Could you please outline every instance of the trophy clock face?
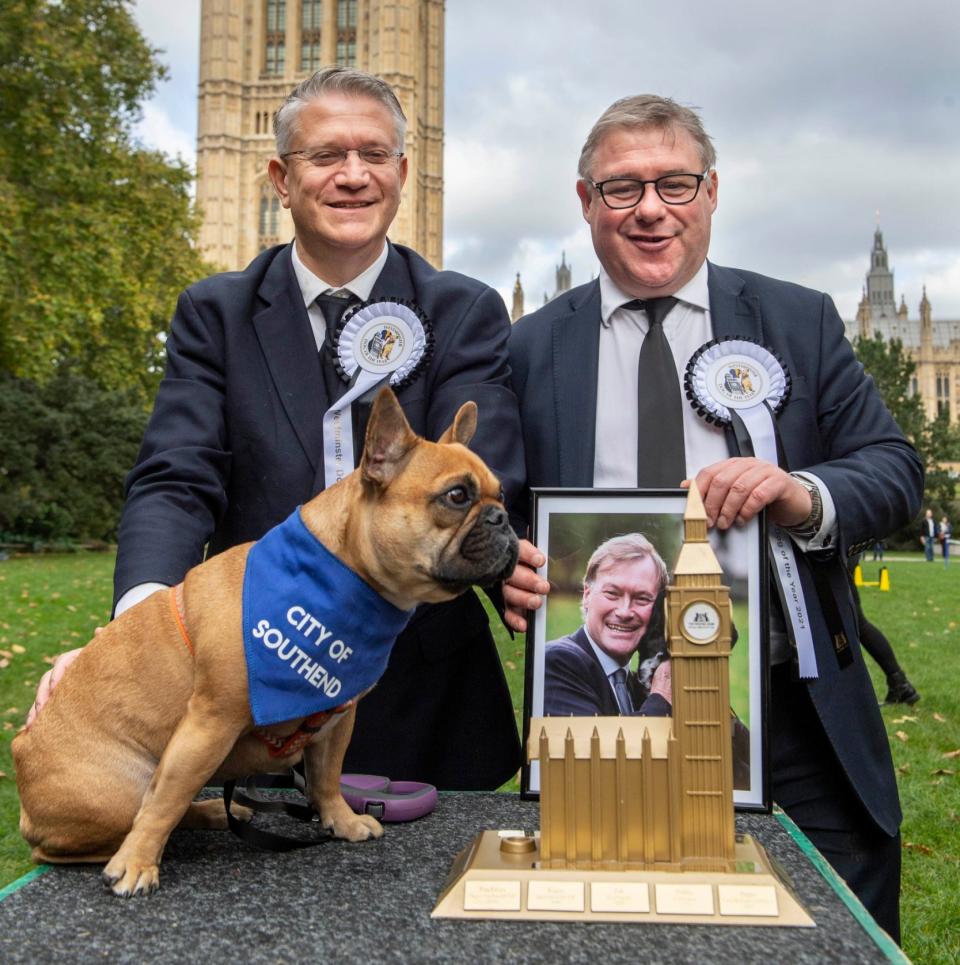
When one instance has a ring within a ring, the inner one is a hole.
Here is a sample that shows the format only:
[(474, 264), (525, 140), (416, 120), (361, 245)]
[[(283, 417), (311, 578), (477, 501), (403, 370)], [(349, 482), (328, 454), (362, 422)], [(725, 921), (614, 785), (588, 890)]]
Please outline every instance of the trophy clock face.
[(721, 625), (720, 614), (714, 605), (705, 601), (697, 601), (690, 604), (682, 611), (680, 623), (682, 634), (693, 644), (705, 644), (713, 641), (719, 634)]

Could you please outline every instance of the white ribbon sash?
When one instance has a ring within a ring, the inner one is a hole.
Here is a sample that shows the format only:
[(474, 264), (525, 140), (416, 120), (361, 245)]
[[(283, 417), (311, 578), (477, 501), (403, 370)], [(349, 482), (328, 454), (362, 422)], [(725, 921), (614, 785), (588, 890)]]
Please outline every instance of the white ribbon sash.
[[(807, 608), (796, 562), (794, 546), (789, 536), (781, 527), (771, 523), (768, 528), (768, 539), (772, 561), (776, 570), (778, 589), (784, 614), (789, 622), (792, 637), (798, 653), (800, 677), (806, 679), (818, 678), (818, 670)], [(773, 416), (768, 406), (762, 402), (757, 405), (745, 408), (738, 408), (737, 413), (748, 430), (756, 457), (777, 465), (776, 434)]]

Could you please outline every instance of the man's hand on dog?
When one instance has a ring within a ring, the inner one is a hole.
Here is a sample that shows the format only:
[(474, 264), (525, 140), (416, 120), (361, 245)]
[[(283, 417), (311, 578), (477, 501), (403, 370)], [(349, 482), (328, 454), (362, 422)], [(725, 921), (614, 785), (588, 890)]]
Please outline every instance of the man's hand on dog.
[[(55, 660), (50, 670), (44, 673), (40, 680), (35, 700), (28, 713), (24, 728), (29, 728), (70, 665), (76, 660), (83, 648), (76, 649), (62, 653)], [(99, 633), (103, 628), (97, 627), (94, 633)]]
[(519, 559), (513, 573), (503, 584), (503, 595), (505, 606), (504, 619), (508, 626), (516, 632), (525, 632), (527, 628), (526, 611), (539, 609), (542, 604), (544, 595), (549, 594), (550, 584), (538, 576), (535, 570), (544, 564), (545, 559), (542, 553), (528, 540), (522, 538), (519, 542)]

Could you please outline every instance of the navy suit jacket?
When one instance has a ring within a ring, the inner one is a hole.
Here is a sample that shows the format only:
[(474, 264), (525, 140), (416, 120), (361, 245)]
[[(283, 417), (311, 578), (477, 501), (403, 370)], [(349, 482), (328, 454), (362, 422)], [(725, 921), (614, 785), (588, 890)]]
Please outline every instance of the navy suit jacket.
[[(323, 487), (322, 417), (329, 404), (315, 341), (286, 245), (263, 252), (244, 271), (215, 275), (192, 286), (180, 296), (167, 343), (167, 365), (136, 465), (127, 478), (127, 497), (119, 529), (115, 600), (131, 587), (149, 580), (174, 585), (205, 556), (260, 537)], [(375, 691), (361, 702), (348, 762), (349, 769), (433, 782), (443, 787), (494, 788), (515, 772), (521, 757), (511, 703), (482, 605), (472, 592), (447, 604), (421, 607), (395, 646), (388, 670)], [(482, 283), (452, 272), (438, 272), (410, 249), (390, 244), (388, 258), (370, 298), (393, 296), (417, 302), (432, 323), (435, 338), (433, 356), (417, 379), (397, 394), (413, 430), (436, 440), (467, 399), (479, 404), (478, 430), (471, 445), (499, 477), (508, 499), (520, 490), (523, 471), (517, 403), (509, 386), (506, 344), (510, 326), (500, 295)]]
[[(855, 614), (841, 557), (889, 534), (915, 517), (923, 491), (923, 466), (880, 399), (873, 382), (857, 362), (831, 299), (822, 293), (746, 271), (709, 265), (709, 292), (713, 335), (751, 337), (780, 354), (793, 378), (790, 398), (777, 418), (785, 470), (808, 470), (826, 483), (837, 509), (839, 555), (822, 563), (835, 597), (842, 602), (842, 616), (854, 653), (854, 664), (841, 671), (817, 599), (809, 560), (801, 553), (799, 568), (810, 617), (820, 675), (808, 688), (828, 737), (853, 786), (878, 826), (894, 835), (901, 817), (889, 746), (875, 695), (859, 650)], [(511, 378), (520, 403), (529, 486), (591, 487), (593, 477), (600, 318), (600, 283), (595, 281), (565, 293), (514, 326), (510, 343)], [(730, 454), (738, 454), (734, 433), (727, 432)]]
[[(618, 716), (621, 711), (606, 674), (587, 637), (585, 630), (582, 626), (574, 634), (547, 643), (545, 647), (544, 691), (543, 714), (557, 716)], [(644, 702), (646, 695), (635, 674), (628, 673), (627, 684), (634, 706), (638, 711)], [(667, 716), (668, 712), (656, 716)]]

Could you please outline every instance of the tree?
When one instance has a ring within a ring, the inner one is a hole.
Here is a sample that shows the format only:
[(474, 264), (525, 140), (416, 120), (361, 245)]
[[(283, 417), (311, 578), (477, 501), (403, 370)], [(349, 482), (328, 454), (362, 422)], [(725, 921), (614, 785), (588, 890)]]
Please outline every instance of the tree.
[(124, 0), (6, 0), (0, 7), (0, 291), (0, 371), (45, 383), (68, 361), (74, 373), (106, 388), (133, 388), (144, 402), (153, 394), (162, 366), (162, 341), (178, 290), (208, 272), (193, 244), (198, 222), (189, 194), (191, 175), (186, 166), (136, 144), (131, 131), (141, 104), (165, 73), (139, 31)]
[[(907, 356), (899, 339), (884, 340), (878, 332), (872, 338), (856, 337), (853, 341), (854, 351), (868, 374), (872, 376), (883, 399), (903, 432), (916, 448), (923, 461), (926, 475), (924, 501), (939, 516), (944, 513), (950, 514), (950, 507), (955, 495), (956, 483), (941, 463), (960, 458), (960, 430), (950, 425), (948, 414), (942, 413), (932, 421), (927, 419), (920, 396), (912, 391), (912, 379), (916, 371), (916, 364)], [(915, 546), (915, 526), (912, 524), (894, 535), (893, 541)]]
[(147, 417), (136, 390), (108, 390), (71, 371), (71, 365), (62, 365), (44, 386), (0, 372), (0, 541), (36, 544), (113, 541), (123, 499), (123, 480), (135, 458)]
[(902, 342), (898, 339), (884, 340), (880, 333), (875, 333), (873, 338), (855, 337), (853, 341), (854, 351), (865, 370), (874, 380), (883, 400), (907, 438), (920, 450), (925, 444), (926, 419), (921, 398), (912, 391), (912, 379), (916, 371), (916, 365), (904, 351)]

